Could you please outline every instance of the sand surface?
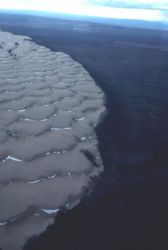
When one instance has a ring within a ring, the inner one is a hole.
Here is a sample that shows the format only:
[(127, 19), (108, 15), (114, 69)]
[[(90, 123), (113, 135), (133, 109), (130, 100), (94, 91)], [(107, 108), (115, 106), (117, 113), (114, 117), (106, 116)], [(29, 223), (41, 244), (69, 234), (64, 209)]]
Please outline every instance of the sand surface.
[(28, 37), (15, 35), (5, 32), (0, 32), (0, 247), (4, 250), (18, 250), (22, 248), (28, 238), (45, 230), (46, 226), (54, 222), (54, 217), (61, 207), (65, 207), (70, 208), (79, 202), (85, 188), (88, 187), (91, 181), (91, 177), (99, 175), (103, 169), (102, 161), (98, 151), (98, 144), (95, 132), (95, 128), (105, 111), (104, 102), (104, 95), (85, 69), (66, 54), (58, 52), (53, 52), (45, 47), (37, 45)]

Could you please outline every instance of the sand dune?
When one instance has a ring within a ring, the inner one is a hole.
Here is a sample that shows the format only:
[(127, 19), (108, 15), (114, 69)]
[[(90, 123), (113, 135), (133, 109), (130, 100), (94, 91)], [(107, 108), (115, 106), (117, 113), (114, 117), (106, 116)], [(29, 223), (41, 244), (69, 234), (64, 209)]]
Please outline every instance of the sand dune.
[(79, 202), (85, 187), (89, 186), (91, 177), (99, 175), (103, 169), (103, 165), (98, 150), (98, 144), (95, 132), (95, 128), (105, 111), (104, 102), (104, 95), (85, 69), (66, 54), (59, 52), (56, 53), (42, 46), (35, 44), (29, 37), (19, 36), (4, 32), (0, 32), (0, 247), (4, 250), (18, 250), (22, 248), (28, 238), (45, 230), (46, 226), (53, 223), (55, 214), (59, 211), (60, 207), (72, 208), (75, 204)]

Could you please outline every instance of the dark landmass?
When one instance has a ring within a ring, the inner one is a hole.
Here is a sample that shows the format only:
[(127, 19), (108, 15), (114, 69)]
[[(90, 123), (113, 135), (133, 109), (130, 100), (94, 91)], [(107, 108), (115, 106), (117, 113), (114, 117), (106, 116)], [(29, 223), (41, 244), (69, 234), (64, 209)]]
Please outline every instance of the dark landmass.
[(55, 51), (62, 51), (70, 55), (84, 66), (106, 94), (108, 114), (101, 125), (97, 129), (100, 150), (104, 161), (105, 170), (94, 191), (90, 196), (85, 198), (75, 209), (61, 213), (56, 217), (55, 224), (49, 227), (47, 231), (27, 244), (25, 250), (41, 250), (45, 249), (56, 250), (100, 250), (104, 249), (111, 250), (159, 250), (168, 249), (167, 227), (168, 223), (168, 180), (168, 84), (168, 32), (107, 26), (98, 24), (56, 20), (22, 16), (6, 16), (0, 15), (0, 29), (18, 34), (27, 35), (33, 38), (36, 43), (44, 45)]

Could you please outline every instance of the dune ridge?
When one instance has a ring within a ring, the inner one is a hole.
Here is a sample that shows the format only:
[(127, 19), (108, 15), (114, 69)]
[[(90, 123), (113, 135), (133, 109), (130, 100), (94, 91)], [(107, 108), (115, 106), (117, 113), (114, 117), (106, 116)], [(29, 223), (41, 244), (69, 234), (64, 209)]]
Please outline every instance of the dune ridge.
[(96, 137), (95, 128), (102, 118), (106, 111), (104, 94), (84, 68), (67, 54), (60, 52), (53, 52), (48, 48), (35, 44), (29, 37), (16, 35), (0, 31), (0, 153), (0, 247), (4, 250), (21, 250), (27, 239), (34, 235), (41, 233), (50, 224), (54, 222), (54, 218), (60, 207), (71, 208), (80, 201), (85, 188), (91, 184), (91, 177), (98, 176), (103, 170), (103, 164), (98, 149), (98, 142)]

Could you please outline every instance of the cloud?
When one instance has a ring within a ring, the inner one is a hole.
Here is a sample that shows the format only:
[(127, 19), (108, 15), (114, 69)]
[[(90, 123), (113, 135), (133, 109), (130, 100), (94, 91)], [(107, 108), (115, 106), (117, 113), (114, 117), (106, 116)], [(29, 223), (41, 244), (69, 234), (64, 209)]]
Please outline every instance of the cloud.
[[(122, 19), (134, 19), (138, 20), (159, 21), (165, 21), (168, 19), (162, 13), (162, 12), (156, 9), (163, 7), (166, 8), (166, 2), (162, 0), (159, 4), (155, 0), (151, 1), (149, 0), (146, 5), (145, 2), (141, 0), (137, 1), (130, 0), (128, 1), (116, 0), (112, 1), (106, 0), (105, 1), (101, 0), (63, 0), (59, 1), (51, 0), (45, 1), (47, 0), (0, 0), (0, 9), (25, 10), (30, 10), (47, 12), (60, 13), (64, 13), (81, 15), (102, 17)], [(153, 10), (147, 9), (148, 7), (153, 8), (158, 7)], [(146, 8), (145, 10), (141, 9), (142, 8)]]
[(40, 6), (46, 6), (48, 10), (49, 6), (50, 6), (54, 7), (58, 9), (61, 7), (62, 8), (66, 8), (66, 6), (76, 8), (80, 6), (81, 7), (85, 7), (91, 5), (95, 6), (116, 7), (128, 7), (145, 8), (168, 9), (168, 4), (167, 0), (159, 0), (161, 1), (155, 0), (105, 0), (60, 0), (62, 1), (49, 0), (47, 1), (43, 0), (0, 0), (0, 8), (6, 7), (11, 8), (32, 8), (34, 5), (34, 9), (40, 8)]
[(92, 4), (105, 6), (118, 7), (125, 7), (147, 8), (164, 9), (168, 9), (168, 1), (166, 0), (159, 0), (161, 1), (155, 0), (126, 0), (128, 1), (122, 0), (87, 0)]

